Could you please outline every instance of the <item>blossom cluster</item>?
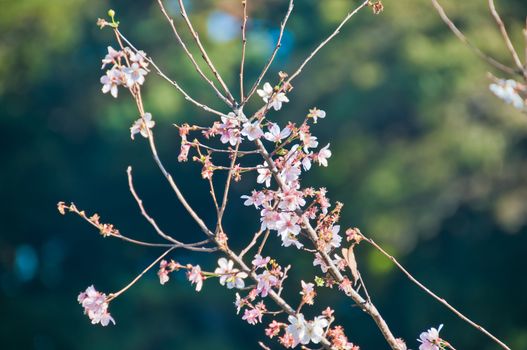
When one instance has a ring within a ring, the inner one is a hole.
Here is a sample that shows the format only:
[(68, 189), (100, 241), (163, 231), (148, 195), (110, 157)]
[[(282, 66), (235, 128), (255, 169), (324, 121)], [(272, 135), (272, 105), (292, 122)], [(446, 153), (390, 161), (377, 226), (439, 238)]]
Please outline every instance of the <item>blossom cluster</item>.
[(77, 300), (81, 304), (84, 309), (84, 313), (90, 318), (92, 324), (99, 324), (99, 323), (103, 326), (107, 326), (110, 322), (114, 324), (116, 323), (108, 311), (108, 305), (107, 298), (106, 294), (97, 291), (93, 285), (88, 287), (85, 291), (80, 293)]
[(445, 348), (445, 342), (439, 337), (439, 333), (443, 327), (442, 323), (437, 329), (433, 327), (426, 331), (421, 333), (418, 341), (422, 344), (419, 346), (419, 350), (441, 350)]
[(105, 93), (109, 92), (116, 99), (118, 95), (118, 86), (124, 86), (130, 89), (137, 85), (142, 85), (148, 72), (148, 62), (146, 58), (146, 54), (142, 51), (135, 52), (126, 46), (123, 50), (116, 50), (109, 46), (107, 47), (108, 52), (103, 60), (101, 69), (105, 69), (108, 64), (110, 67), (100, 79), (102, 85), (102, 92)]
[(494, 83), (490, 84), (489, 88), (494, 94), (505, 102), (505, 103), (510, 104), (517, 109), (527, 112), (527, 86), (516, 81), (511, 79), (505, 80), (499, 79)]
[[(238, 313), (244, 308), (244, 312), (242, 319), (253, 325), (262, 322), (262, 317), (267, 311), (263, 298), (267, 297), (272, 289), (279, 290), (281, 287), (283, 282), (286, 277), (286, 272), (277, 262), (268, 257), (263, 258), (260, 254), (256, 254), (252, 262), (253, 270), (255, 273), (255, 278), (256, 285), (248, 292), (247, 296), (242, 298), (237, 292), (235, 304)], [(255, 302), (258, 296), (262, 299), (257, 304)]]

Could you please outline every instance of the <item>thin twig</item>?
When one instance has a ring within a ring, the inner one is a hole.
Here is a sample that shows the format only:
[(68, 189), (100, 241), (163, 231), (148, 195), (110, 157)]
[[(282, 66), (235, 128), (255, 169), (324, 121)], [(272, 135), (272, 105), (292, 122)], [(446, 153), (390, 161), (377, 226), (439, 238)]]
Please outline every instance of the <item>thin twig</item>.
[(241, 139), (239, 139), (236, 144), (235, 149), (235, 153), (231, 155), (232, 159), (231, 158), (230, 168), (224, 189), (223, 197), (222, 201), (221, 206), (218, 211), (217, 220), (217, 225), (216, 230), (222, 230), (222, 220), (227, 204), (230, 187), (232, 180), (234, 172), (235, 164), (237, 159), (238, 153), (237, 153), (241, 143)]
[(219, 98), (223, 101), (230, 107), (232, 107), (232, 102), (227, 99), (218, 89), (212, 80), (209, 79), (204, 73), (196, 61), (194, 57), (187, 47), (183, 40), (179, 34), (175, 26), (173, 18), (170, 17), (163, 4), (163, 0), (158, 0), (159, 8), (160, 6), (161, 11), (169, 23), (176, 38), (178, 42), (181, 46), (192, 63), (194, 67), (199, 74), (213, 89)]
[[(162, 243), (154, 243), (137, 240), (126, 236), (121, 234), (118, 230), (110, 230), (105, 236), (115, 237), (128, 242), (143, 246), (152, 247), (162, 247), (169, 248), (174, 246), (174, 244)], [(87, 217), (84, 211), (79, 211), (73, 204), (67, 207), (70, 212), (74, 212), (88, 223), (101, 231), (101, 226), (94, 222), (91, 218)]]
[(189, 250), (200, 251), (204, 251), (208, 252), (215, 251), (215, 248), (211, 248), (199, 247), (199, 245), (203, 245), (211, 240), (206, 240), (201, 242), (193, 243), (189, 244), (183, 243), (175, 239), (161, 230), (155, 220), (148, 214), (143, 205), (142, 201), (138, 195), (133, 185), (132, 168), (130, 165), (127, 169), (129, 188), (130, 191), (137, 203), (140, 209), (141, 213), (152, 226), (157, 233), (163, 238), (175, 244), (179, 247), (184, 248)]
[(242, 0), (243, 13), (243, 17), (241, 30), (242, 34), (242, 49), (240, 67), (240, 72), (239, 76), (240, 80), (240, 101), (244, 101), (245, 97), (244, 96), (244, 68), (246, 52), (246, 48), (247, 40), (246, 36), (247, 22), (248, 17), (247, 14), (247, 0)]
[(262, 349), (267, 350), (272, 350), (267, 346), (263, 343), (264, 342), (259, 341), (258, 344)]
[(256, 244), (258, 239), (262, 234), (264, 232), (261, 228), (260, 230), (256, 232), (253, 236), (253, 238), (249, 244), (243, 249), (239, 255), (241, 258)]
[(155, 260), (137, 276), (127, 285), (123, 288), (117, 292), (109, 294), (109, 295), (106, 301), (109, 302), (114, 299), (116, 298), (127, 290), (132, 286), (147, 272), (154, 266), (169, 253), (177, 247), (173, 247), (167, 250)]
[(367, 6), (370, 0), (366, 0), (359, 5), (356, 9), (349, 13), (347, 15), (340, 23), (337, 27), (323, 42), (319, 44), (303, 62), (295, 72), (288, 78), (287, 83), (289, 83), (302, 72), (302, 70), (309, 61), (330, 41), (337, 35), (339, 34), (342, 27), (359, 11), (363, 8)]
[(256, 154), (260, 154), (258, 150), (242, 151), (239, 150), (237, 151), (230, 149), (219, 149), (211, 147), (199, 142), (200, 141), (194, 141), (191, 143), (199, 145), (198, 146), (211, 151), (211, 152), (226, 153), (236, 153), (240, 155)]
[(280, 30), (277, 42), (271, 55), (269, 59), (256, 81), (252, 87), (245, 100), (242, 100), (241, 105), (242, 106), (250, 99), (257, 89), (268, 70), (274, 60), (277, 53), (280, 48), (283, 35), (287, 22), (294, 7), (294, 0), (290, 0), (289, 3), (288, 9), (282, 21), (280, 26)]
[(265, 245), (270, 234), (270, 230), (268, 229), (267, 229), (263, 239), (258, 249), (257, 254), (260, 255), (261, 255), (262, 252)]
[(361, 237), (380, 252), (394, 263), (407, 277), (409, 279), (421, 289), (433, 298), (445, 306), (449, 309), (460, 318), (481, 332), (486, 335), (498, 344), (498, 345), (504, 349), (510, 350), (510, 348), (505, 344), (481, 326), (471, 320), (455, 308), (448, 303), (445, 299), (438, 296), (416, 279), (391, 255), (370, 238), (367, 237), (360, 233)]
[[(158, 156), (157, 149), (155, 144), (153, 132), (147, 127), (148, 139), (152, 155), (158, 167), (167, 180), (172, 189), (175, 193), (178, 199), (182, 205), (198, 225), (200, 228), (207, 236), (212, 237), (215, 235), (211, 232), (198, 214), (194, 210), (190, 205), (173, 179), (171, 175), (166, 169)], [(138, 93), (136, 100), (140, 114), (142, 116), (145, 114), (140, 93)]]
[(179, 5), (180, 9), (180, 12), (186, 23), (201, 53), (202, 57), (205, 61), (216, 78), (223, 88), (227, 96), (231, 103), (230, 105), (234, 107), (235, 100), (221, 76), (216, 69), (209, 57), (201, 42), (197, 33), (194, 29), (192, 24), (186, 12), (183, 0), (178, 0)]
[(524, 68), (518, 55), (514, 47), (503, 22), (500, 16), (495, 7), (494, 0), (488, 0), (489, 9), (493, 17), (497, 24), (501, 34), (510, 53), (517, 67), (525, 76), (527, 79), (527, 74), (524, 70)]
[(527, 70), (527, 16), (525, 22), (525, 27), (523, 31), (524, 37), (524, 43), (525, 47), (524, 51), (525, 61), (524, 69)]
[(434, 7), (443, 21), (460, 41), (462, 42), (478, 56), (492, 66), (506, 73), (511, 75), (515, 75), (516, 73), (513, 69), (501, 63), (495, 59), (482, 52), (478, 47), (471, 43), (468, 39), (457, 27), (450, 19), (442, 7), (437, 0), (431, 0)]

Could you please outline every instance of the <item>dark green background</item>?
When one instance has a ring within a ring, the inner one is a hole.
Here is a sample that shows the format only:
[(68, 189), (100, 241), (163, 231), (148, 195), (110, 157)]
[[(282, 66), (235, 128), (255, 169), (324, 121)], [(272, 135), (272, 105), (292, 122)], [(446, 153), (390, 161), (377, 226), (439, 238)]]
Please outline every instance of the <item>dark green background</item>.
[[(128, 129), (137, 116), (133, 103), (124, 93), (116, 100), (100, 92), (100, 61), (109, 45), (116, 46), (111, 31), (97, 29), (95, 21), (113, 7), (127, 37), (155, 58), (170, 76), (178, 80), (195, 98), (221, 108), (207, 85), (198, 80), (153, 1), (5, 0), (0, 2), (0, 144), (2, 149), (0, 244), (0, 349), (255, 349), (256, 340), (264, 340), (263, 327), (248, 325), (235, 314), (233, 293), (218, 286), (217, 281), (206, 281), (202, 293), (196, 294), (180, 273), (163, 287), (152, 272), (110, 306), (118, 326), (105, 328), (90, 325), (75, 297), (91, 283), (104, 292), (117, 291), (156, 257), (159, 251), (104, 238), (75, 216), (60, 217), (55, 208), (59, 200), (72, 201), (90, 213), (96, 212), (128, 235), (155, 241), (155, 234), (142, 218), (127, 188), (125, 168), (133, 165), (138, 189), (150, 211), (166, 230), (186, 240), (201, 238), (199, 230), (185, 214), (149, 156), (144, 138), (131, 143)], [(328, 186), (330, 198), (345, 202), (342, 225), (360, 227), (398, 257), (422, 281), (516, 349), (527, 348), (526, 254), (527, 250), (527, 116), (502, 103), (488, 92), (487, 66), (481, 62), (449, 32), (427, 0), (386, 1), (384, 14), (374, 17), (368, 8), (355, 17), (305, 70), (289, 97), (292, 101), (273, 117), (281, 121), (299, 121), (313, 105), (328, 111), (328, 117), (313, 130), (323, 143), (331, 142), (333, 154), (328, 169), (315, 169), (305, 177), (305, 183)], [(388, 261), (363, 244), (356, 253), (372, 296), (394, 332), (416, 350), (416, 338), (423, 329), (445, 323), (442, 335), (459, 349), (496, 349), (491, 342), (413, 286)], [(193, 205), (207, 219), (213, 218), (205, 184), (200, 178), (198, 165), (177, 163), (179, 137), (171, 124), (186, 121), (200, 124), (211, 123), (211, 116), (188, 104), (165, 82), (151, 73), (144, 87), (147, 109), (154, 114), (161, 155)], [(298, 0), (284, 39), (284, 46), (267, 78), (273, 82), (279, 70), (292, 71), (356, 3), (345, 0)], [(221, 43), (206, 33), (211, 28), (211, 18), (240, 15), (240, 0), (208, 1), (188, 1), (190, 14), (219, 70), (236, 92), (240, 37)], [(267, 58), (286, 6), (286, 0), (248, 0), (250, 11), (247, 80), (249, 86)], [(445, 1), (446, 10), (476, 44), (504, 62), (511, 61), (483, 1), (450, 1)], [(350, 339), (365, 349), (387, 348), (371, 320), (335, 291), (321, 291), (316, 308), (305, 309), (309, 316), (332, 304)], [(247, 242), (259, 216), (253, 209), (243, 208), (235, 198), (250, 191), (252, 179), (248, 178), (233, 188), (233, 197), (226, 219), (232, 242)], [(284, 264), (292, 263), (289, 300), (297, 303), (299, 279), (313, 279), (310, 256), (279, 248), (276, 238), (267, 251)], [(517, 47), (523, 52), (522, 26), (527, 12), (527, 2), (497, 1)], [(213, 270), (217, 257), (179, 252), (172, 256), (182, 263), (199, 263), (204, 269)], [(167, 4), (188, 39), (172, 0)]]

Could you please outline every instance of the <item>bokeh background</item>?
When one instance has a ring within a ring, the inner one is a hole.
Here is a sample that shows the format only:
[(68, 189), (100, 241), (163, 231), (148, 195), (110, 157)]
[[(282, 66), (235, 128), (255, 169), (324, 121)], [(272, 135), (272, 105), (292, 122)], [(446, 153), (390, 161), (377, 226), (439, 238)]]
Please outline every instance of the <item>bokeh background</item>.
[[(149, 155), (144, 139), (130, 140), (129, 127), (138, 115), (131, 100), (124, 93), (116, 100), (100, 92), (100, 61), (109, 45), (116, 46), (111, 31), (98, 29), (94, 22), (114, 7), (124, 35), (152, 56), (197, 99), (220, 107), (207, 85), (198, 80), (154, 1), (2, 0), (0, 14), (0, 119), (2, 164), (0, 174), (0, 316), (1, 349), (255, 349), (257, 340), (264, 340), (263, 327), (246, 325), (234, 312), (234, 294), (207, 280), (203, 292), (195, 293), (181, 272), (161, 287), (153, 271), (110, 306), (118, 326), (110, 327), (91, 326), (76, 301), (77, 294), (91, 284), (105, 292), (117, 291), (155, 258), (159, 251), (100, 237), (92, 228), (73, 215), (61, 217), (56, 210), (58, 200), (72, 201), (90, 213), (96, 212), (129, 235), (151, 241), (158, 238), (142, 218), (127, 188), (125, 168), (133, 165), (138, 189), (148, 209), (166, 230), (188, 241), (202, 236), (180, 207)], [(318, 124), (315, 132), (322, 142), (331, 142), (333, 154), (328, 168), (313, 170), (305, 179), (306, 183), (328, 186), (330, 197), (345, 203), (342, 225), (361, 227), (401, 260), (418, 278), (516, 349), (527, 349), (527, 263), (527, 117), (489, 94), (486, 73), (489, 69), (450, 33), (427, 0), (386, 1), (383, 15), (374, 16), (369, 9), (360, 12), (305, 70), (290, 96), (291, 102), (275, 115), (277, 120), (300, 120), (313, 105), (328, 111), (328, 117)], [(443, 335), (459, 349), (496, 349), (491, 341), (455, 317), (407, 281), (389, 262), (364, 244), (356, 254), (374, 300), (397, 335), (406, 339), (410, 348), (418, 348), (415, 339), (421, 330), (444, 323)], [(144, 87), (147, 109), (154, 114), (161, 155), (193, 205), (207, 218), (211, 218), (211, 205), (197, 165), (177, 163), (179, 136), (171, 124), (186, 121), (205, 124), (213, 118), (185, 102), (179, 93), (152, 73)], [(279, 55), (267, 78), (273, 82), (279, 70), (292, 71), (357, 2), (348, 0), (298, 0)], [(219, 70), (231, 86), (237, 86), (240, 47), (239, 25), (241, 10), (240, 0), (187, 1), (189, 13)], [(249, 0), (247, 86), (251, 84), (273, 48), (287, 0)], [(485, 51), (506, 62), (511, 62), (484, 1), (444, 1), (445, 8), (470, 38)], [(364, 349), (387, 349), (373, 322), (336, 291), (322, 291), (317, 308), (306, 309), (308, 315), (333, 304), (350, 338)], [(232, 241), (248, 242), (259, 214), (234, 199), (251, 190), (250, 178), (236, 185), (226, 218)], [(308, 256), (281, 249), (275, 239), (267, 252), (294, 266), (288, 285), (297, 287), (300, 279), (312, 279), (315, 274)], [(522, 28), (527, 12), (527, 2), (518, 0), (497, 2), (515, 43), (523, 50)], [(213, 269), (217, 257), (176, 252), (172, 258)], [(167, 5), (185, 37), (189, 37), (177, 13), (177, 0), (167, 0)], [(295, 303), (299, 298), (296, 289), (287, 296)]]

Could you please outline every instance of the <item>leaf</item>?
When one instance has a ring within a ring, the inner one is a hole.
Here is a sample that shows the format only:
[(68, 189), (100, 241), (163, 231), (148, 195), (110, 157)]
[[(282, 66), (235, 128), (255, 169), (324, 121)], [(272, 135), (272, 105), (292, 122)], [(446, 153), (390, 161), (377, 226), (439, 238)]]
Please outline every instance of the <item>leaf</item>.
[(353, 249), (355, 245), (353, 244), (348, 248), (344, 248), (342, 249), (342, 253), (343, 257), (347, 263), (347, 264), (350, 269), (353, 278), (353, 282), (355, 285), (358, 281), (360, 277), (357, 264), (354, 253)]

